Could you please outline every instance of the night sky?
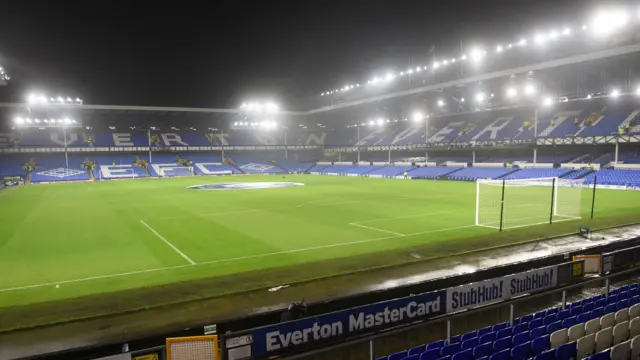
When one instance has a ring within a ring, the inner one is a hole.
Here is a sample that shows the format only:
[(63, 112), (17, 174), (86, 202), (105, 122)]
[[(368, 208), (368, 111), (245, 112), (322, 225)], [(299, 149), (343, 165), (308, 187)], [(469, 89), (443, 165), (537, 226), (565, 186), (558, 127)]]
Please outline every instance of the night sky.
[(16, 1), (2, 3), (0, 26), (0, 61), (12, 77), (11, 85), (0, 90), (0, 102), (23, 101), (27, 90), (40, 90), (50, 96), (78, 96), (92, 104), (213, 107), (235, 107), (245, 99), (268, 97), (278, 100), (285, 109), (302, 97), (312, 96), (328, 89), (366, 79), (392, 65), (427, 59), (429, 50), (434, 44), (436, 54), (451, 54), (463, 43), (493, 43), (492, 39), (511, 40), (545, 26), (562, 26), (562, 21), (582, 18), (584, 12), (592, 7), (592, 1), (548, 0), (417, 1), (389, 0), (348, 1), (316, 0), (279, 1), (255, 0), (182, 2), (168, 1), (163, 8), (162, 2), (124, 1)]

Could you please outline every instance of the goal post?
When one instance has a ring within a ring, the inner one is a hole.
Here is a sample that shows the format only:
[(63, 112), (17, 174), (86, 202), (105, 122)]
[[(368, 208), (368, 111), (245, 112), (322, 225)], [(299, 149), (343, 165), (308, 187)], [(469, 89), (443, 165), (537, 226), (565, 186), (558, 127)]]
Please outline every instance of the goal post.
[(582, 179), (542, 178), (529, 179), (500, 180), (480, 179), (476, 181), (475, 225), (502, 230), (512, 228), (577, 219), (581, 218)]

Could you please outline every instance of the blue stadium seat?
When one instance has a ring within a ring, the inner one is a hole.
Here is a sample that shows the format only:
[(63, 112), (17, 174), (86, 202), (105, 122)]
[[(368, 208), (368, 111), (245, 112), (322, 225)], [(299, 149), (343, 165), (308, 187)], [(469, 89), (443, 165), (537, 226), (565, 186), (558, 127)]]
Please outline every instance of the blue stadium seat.
[(387, 356), (385, 356), (383, 357), (378, 358), (375, 360), (387, 360)]
[(461, 336), (461, 341), (463, 342), (472, 338), (477, 338), (478, 334), (478, 331), (472, 331), (467, 333), (466, 333)]
[(407, 352), (408, 351), (404, 350), (392, 354), (388, 356), (388, 360), (400, 360), (406, 357), (407, 357)]
[(451, 335), (451, 340), (444, 343), (449, 344), (459, 343), (460, 341), (461, 336), (459, 335), (453, 335), (452, 337)]
[(412, 348), (409, 349), (408, 354), (409, 356), (414, 355), (418, 355), (425, 351), (425, 346), (424, 344), (422, 345), (416, 346)]
[(562, 321), (555, 321), (547, 326), (547, 334), (551, 334), (556, 331), (562, 329)]
[(548, 351), (543, 351), (543, 352), (533, 357), (535, 358), (532, 359), (537, 360), (555, 360), (555, 350), (546, 350)]
[(468, 349), (472, 349), (478, 345), (478, 338), (476, 337), (477, 338), (473, 338), (463, 341), (461, 345), (461, 349), (464, 350)]
[(512, 339), (513, 345), (516, 345), (524, 343), (529, 342), (530, 338), (529, 334), (529, 330), (525, 332), (519, 333), (513, 336)]
[(529, 322), (528, 329), (531, 330), (535, 328), (539, 327), (543, 325), (543, 319), (541, 318), (537, 318), (539, 319), (533, 319), (533, 320)]
[(528, 323), (522, 323), (513, 327), (512, 334), (518, 334), (523, 332), (528, 331)]
[(557, 316), (557, 320), (563, 320), (569, 317), (569, 310), (562, 310), (558, 312)]
[(534, 313), (534, 317), (532, 318), (536, 319), (539, 319), (544, 318), (546, 314), (546, 310), (544, 311), (542, 311)]
[(582, 307), (580, 306), (575, 306), (570, 309), (570, 316), (575, 316), (582, 313)]
[(499, 339), (494, 342), (493, 343), (493, 348), (494, 352), (498, 352), (511, 347), (512, 343), (512, 339), (509, 337), (505, 338), (503, 338)]
[(496, 334), (493, 332), (482, 335), (479, 339), (479, 343), (482, 344), (495, 341), (496, 337)]
[(594, 305), (595, 308), (604, 308), (602, 307), (606, 306), (606, 299), (600, 299), (596, 301)]
[(543, 336), (547, 334), (546, 325), (545, 327), (544, 325), (531, 330), (530, 331), (530, 338), (534, 338), (533, 339)]
[(583, 307), (583, 312), (585, 312), (592, 311), (594, 308), (595, 307), (593, 302), (589, 302), (585, 304), (583, 304), (582, 309)]
[(532, 314), (528, 314), (530, 315), (526, 315), (520, 318), (520, 323), (527, 323), (534, 319)]
[(487, 357), (493, 353), (492, 348), (492, 343), (485, 343), (477, 346), (473, 349), (473, 354), (476, 359), (483, 357)]
[(546, 315), (556, 314), (558, 313), (560, 309), (558, 307), (554, 307), (554, 308), (549, 309), (546, 311)]
[(574, 341), (569, 343), (561, 345), (557, 348), (555, 350), (556, 352), (555, 356), (557, 360), (568, 360), (575, 359), (577, 354), (576, 353), (576, 342)]
[(520, 344), (513, 347), (510, 354), (512, 360), (522, 360), (529, 359), (531, 356), (531, 346), (530, 342), (527, 342)]
[(591, 360), (611, 360), (610, 355), (610, 350), (608, 349), (605, 350), (590, 356), (588, 359)]
[(461, 344), (459, 343), (454, 343), (452, 344), (446, 345), (441, 348), (440, 351), (441, 356), (450, 356), (461, 350)]
[(496, 339), (499, 339), (512, 336), (512, 328), (506, 328), (498, 331), (497, 331), (496, 335)]
[(619, 300), (617, 295), (610, 295), (606, 300), (608, 305), (611, 304), (615, 304)]
[(598, 307), (591, 311), (590, 316), (591, 314), (591, 319), (594, 319), (602, 316), (605, 313), (603, 312), (604, 308), (602, 307)]
[(441, 357), (438, 359), (436, 360), (451, 360), (451, 356), (449, 355), (447, 356)]
[(610, 303), (604, 307), (604, 314), (613, 313), (616, 311), (616, 304), (614, 303)]
[(551, 315), (546, 315), (543, 320), (543, 324), (546, 325), (548, 325), (556, 321), (557, 319), (557, 318), (556, 314), (549, 314)]
[(466, 349), (468, 350), (461, 351), (457, 353), (452, 356), (451, 360), (474, 360), (473, 352), (472, 349)]
[(510, 360), (510, 349), (504, 349), (504, 350), (497, 352), (493, 354), (489, 357), (489, 360)]
[(633, 305), (640, 303), (640, 295), (637, 295), (633, 296), (630, 300), (630, 304), (634, 304)]
[(568, 328), (576, 324), (576, 317), (574, 316), (567, 318), (564, 321), (563, 319), (562, 326), (564, 328)]
[(409, 356), (402, 359), (403, 360), (419, 360), (420, 355), (419, 354), (415, 354), (413, 355), (409, 355)]
[(625, 308), (629, 307), (629, 300), (627, 299), (622, 300), (618, 301), (616, 306), (617, 310), (621, 310)]
[(430, 343), (426, 345), (426, 350), (436, 349), (440, 349), (443, 345), (444, 347), (445, 340), (439, 340)]
[(500, 330), (505, 329), (509, 326), (508, 322), (504, 322), (492, 326), (492, 332), (496, 332)]
[(420, 360), (435, 360), (439, 358), (440, 356), (440, 349), (439, 348), (435, 349), (427, 350), (420, 355)]
[(577, 324), (584, 323), (591, 319), (591, 313), (590, 311), (588, 312), (584, 312), (576, 317), (576, 322)]
[(531, 348), (533, 355), (537, 355), (549, 349), (550, 343), (550, 339), (549, 335), (546, 335), (541, 337), (533, 339), (531, 343)]
[(491, 328), (493, 327), (489, 326), (478, 330), (477, 333), (477, 337), (481, 337), (481, 336), (492, 332)]

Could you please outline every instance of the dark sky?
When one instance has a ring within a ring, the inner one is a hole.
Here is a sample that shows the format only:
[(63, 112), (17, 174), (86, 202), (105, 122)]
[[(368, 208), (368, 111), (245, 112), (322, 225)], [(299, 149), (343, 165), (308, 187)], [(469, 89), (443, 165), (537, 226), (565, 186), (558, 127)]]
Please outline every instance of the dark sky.
[(0, 61), (14, 78), (9, 86), (0, 90), (0, 101), (21, 101), (28, 90), (43, 90), (46, 94), (78, 96), (93, 104), (217, 107), (235, 107), (244, 99), (271, 95), (286, 107), (300, 97), (314, 95), (324, 90), (367, 78), (388, 66), (426, 58), (430, 45), (435, 44), (437, 53), (450, 54), (459, 43), (487, 42), (492, 39), (512, 39), (535, 30), (535, 26), (562, 26), (561, 21), (578, 19), (593, 2), (566, 0), (484, 0), (480, 1), (392, 0), (343, 1), (325, 0), (270, 1), (266, 0), (203, 1), (199, 2), (179, 1), (156, 2), (134, 1), (40, 1), (16, 0), (2, 3), (0, 23)]

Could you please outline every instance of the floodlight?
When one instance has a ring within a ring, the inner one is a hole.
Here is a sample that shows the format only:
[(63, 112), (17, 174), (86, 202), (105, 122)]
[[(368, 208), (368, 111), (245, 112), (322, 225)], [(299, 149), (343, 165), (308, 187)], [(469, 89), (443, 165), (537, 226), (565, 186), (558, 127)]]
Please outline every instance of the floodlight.
[(23, 124), (24, 123), (24, 119), (21, 117), (17, 117), (14, 119), (15, 123), (19, 124)]
[(64, 98), (62, 97), (58, 97), (57, 100), (59, 102), (64, 103)]
[(442, 99), (438, 99), (437, 104), (439, 107), (443, 107), (445, 104), (445, 103)]
[(321, 96), (324, 96), (324, 91), (322, 94), (321, 92)]
[(379, 126), (383, 125), (384, 121), (383, 119), (378, 119), (377, 121), (377, 125), (379, 125)]
[(280, 110), (278, 105), (272, 102), (270, 102), (265, 105), (265, 107), (267, 112), (270, 113), (276, 113)]
[(443, 63), (443, 65), (447, 65), (448, 64), (448, 60), (444, 60)]
[(610, 96), (616, 98), (614, 97), (618, 97), (620, 94), (619, 90), (615, 89), (611, 92)]
[(424, 66), (423, 69), (426, 70), (429, 68), (426, 66)]
[(473, 49), (471, 52), (471, 57), (474, 61), (478, 61), (484, 56), (485, 52), (479, 49)]
[(518, 42), (519, 47), (520, 46), (526, 46), (527, 42), (527, 40), (523, 38)]
[(583, 32), (584, 30), (588, 30), (586, 29), (588, 28), (587, 25), (583, 25), (582, 28)]
[(571, 29), (567, 27), (563, 29), (562, 34), (566, 36), (570, 35), (571, 31)]
[(543, 45), (545, 43), (546, 39), (544, 35), (539, 33), (535, 35), (534, 40), (537, 45)]
[(552, 98), (548, 96), (544, 98), (542, 103), (543, 103), (544, 106), (550, 106), (553, 102)]
[(69, 97), (67, 97), (66, 101), (67, 99), (67, 102), (73, 102), (73, 100)]
[(480, 103), (484, 102), (485, 98), (485, 94), (480, 92), (481, 93), (477, 93), (475, 97), (476, 102)]
[(636, 95), (640, 95), (640, 87), (636, 89), (635, 93)]
[(506, 93), (507, 95), (507, 97), (512, 98), (516, 96), (517, 96), (517, 90), (515, 88), (511, 87), (509, 88), (508, 88)]
[(512, 48), (512, 44), (510, 44), (512, 43), (508, 44), (508, 48)]
[(44, 119), (44, 121), (43, 119), (44, 123), (48, 123), (49, 122), (48, 119)]
[(451, 61), (453, 63), (457, 62), (456, 61), (456, 58), (452, 58)]
[(534, 85), (529, 83), (530, 84), (526, 84), (524, 88), (524, 93), (527, 95), (532, 95), (536, 93), (537, 91), (535, 86)]
[(503, 51), (503, 47), (500, 45), (498, 45), (496, 49), (496, 53), (497, 52), (499, 53)]
[(390, 81), (394, 79), (394, 75), (391, 73), (387, 73), (385, 79), (386, 81)]
[(549, 37), (550, 39), (554, 39), (558, 37), (558, 35), (557, 31), (554, 30), (549, 33)]
[(465, 100), (463, 96), (460, 101), (463, 102), (465, 102)]
[(81, 102), (83, 101), (79, 98), (76, 98), (75, 101), (80, 103)]
[(412, 120), (415, 122), (420, 122), (423, 118), (423, 114), (420, 112), (417, 111), (412, 114)]
[(416, 71), (419, 72), (421, 71), (421, 67), (419, 65), (417, 68), (416, 66)]
[(370, 126), (374, 125), (374, 121), (370, 120), (372, 121), (369, 121), (369, 125), (372, 125)]
[(592, 98), (592, 94), (588, 94), (587, 97), (587, 99), (591, 99)]
[(404, 74), (404, 72), (400, 72), (400, 75), (403, 76)]
[(29, 118), (28, 117), (25, 121), (28, 123), (32, 123), (32, 120)]
[(40, 123), (40, 120), (36, 118), (34, 121), (36, 123)]
[(238, 126), (238, 122), (234, 122), (233, 126), (234, 124), (234, 126)]
[(55, 102), (56, 101), (55, 98), (51, 97), (53, 98), (50, 98), (51, 103), (52, 102)]
[(595, 35), (600, 36), (605, 36), (617, 31), (626, 25), (629, 19), (629, 14), (623, 8), (611, 9), (601, 10), (592, 17), (590, 27)]
[(467, 56), (463, 54), (460, 58), (462, 60), (466, 60), (467, 58)]
[(439, 62), (434, 62), (432, 67), (433, 67), (434, 70), (439, 68), (440, 64)]
[(412, 74), (413, 73), (413, 69), (409, 69), (407, 72), (407, 73)]
[(356, 84), (356, 87), (360, 87), (360, 84)]

